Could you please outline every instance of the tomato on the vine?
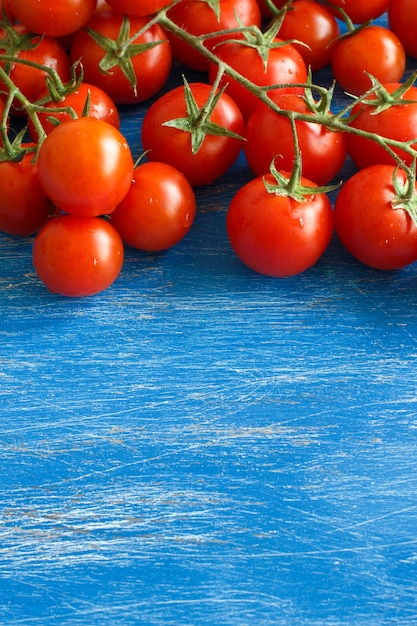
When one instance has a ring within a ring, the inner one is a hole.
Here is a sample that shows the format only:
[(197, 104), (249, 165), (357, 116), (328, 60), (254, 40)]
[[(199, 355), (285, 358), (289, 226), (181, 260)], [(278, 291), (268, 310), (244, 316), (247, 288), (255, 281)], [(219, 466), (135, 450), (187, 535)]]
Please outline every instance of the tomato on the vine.
[(41, 183), (51, 201), (61, 210), (77, 216), (95, 216), (107, 214), (113, 211), (129, 190), (133, 174), (134, 164), (130, 149), (126, 139), (115, 127), (101, 120), (91, 117), (83, 117), (63, 122), (51, 131), (40, 147), (38, 158), (38, 172)]
[(337, 17), (341, 17), (341, 13), (337, 9), (342, 9), (354, 24), (363, 24), (375, 19), (383, 14), (387, 10), (390, 0), (331, 0), (328, 5), (330, 10), (334, 12)]
[(293, 45), (299, 52), (307, 65), (314, 71), (329, 65), (331, 59), (333, 42), (337, 39), (340, 33), (337, 20), (327, 8), (315, 0), (294, 0), (289, 6), (283, 19), (278, 35), (283, 41), (291, 40)]
[(345, 91), (354, 95), (360, 95), (370, 89), (372, 84), (369, 74), (383, 83), (400, 81), (406, 68), (406, 54), (404, 48), (399, 39), (393, 32), (386, 28), (378, 25), (372, 25), (361, 28), (341, 37), (333, 46), (332, 51), (331, 66), (334, 78)]
[[(127, 17), (113, 11), (104, 11), (93, 16), (84, 28), (75, 33), (71, 45), (70, 56), (73, 63), (81, 60), (84, 73), (84, 80), (100, 87), (118, 104), (131, 104), (145, 101), (156, 94), (164, 85), (170, 73), (172, 62), (171, 48), (166, 34), (158, 23), (145, 28), (149, 20), (144, 17)], [(143, 33), (130, 42), (130, 38), (143, 29)]]
[(396, 34), (402, 43), (407, 53), (412, 57), (417, 58), (417, 19), (416, 4), (415, 0), (391, 0), (388, 9), (388, 22), (390, 30)]
[(48, 221), (51, 208), (51, 204), (39, 180), (37, 166), (32, 152), (28, 151), (20, 161), (0, 160), (0, 230), (8, 234), (22, 236), (29, 236), (35, 232)]
[[(249, 166), (256, 176), (269, 172), (271, 162), (274, 158), (275, 168), (291, 171), (295, 158), (295, 147), (290, 119), (261, 103), (252, 114), (247, 122), (245, 132), (244, 152)], [(319, 185), (327, 184), (339, 173), (345, 161), (347, 154), (347, 147), (345, 134), (328, 130), (323, 124), (298, 120), (295, 123), (299, 147), (302, 155), (302, 172), (305, 177)], [(282, 111), (293, 111), (315, 117), (301, 95), (291, 94), (273, 95), (273, 100)]]
[(193, 223), (196, 211), (196, 201), (193, 189), (183, 174), (171, 165), (158, 162), (147, 162), (138, 165), (135, 169), (132, 185), (126, 196), (110, 216), (111, 222), (121, 236), (124, 242), (132, 247), (149, 252), (165, 250), (175, 245), (186, 236)]
[[(396, 270), (417, 261), (417, 225), (403, 206), (401, 199), (397, 205), (398, 196), (393, 180), (406, 193), (408, 185), (404, 171), (392, 165), (382, 165), (378, 164), (363, 169), (356, 173), (344, 183), (338, 194), (334, 209), (335, 230), (342, 244), (357, 260), (370, 267), (382, 270)], [(415, 185), (411, 192), (417, 197), (417, 189)]]
[[(59, 101), (50, 101), (43, 103), (44, 109), (38, 112), (37, 116), (40, 123), (46, 134), (49, 134), (58, 124), (64, 121), (72, 119), (72, 114), (64, 110), (60, 111), (56, 110), (70, 107), (74, 112), (76, 117), (80, 117), (84, 114), (90, 117), (94, 117), (102, 120), (114, 126), (115, 128), (120, 129), (120, 116), (116, 105), (107, 93), (97, 86), (82, 82), (76, 89), (63, 96)], [(28, 125), (31, 137), (35, 142), (37, 139), (37, 132), (31, 119), (30, 118)], [(43, 96), (47, 97), (48, 91), (40, 95), (41, 100)], [(84, 112), (87, 101), (89, 105), (88, 111)]]
[(45, 35), (49, 37), (61, 37), (75, 32), (84, 26), (93, 14), (96, 7), (96, 0), (9, 0), (10, 9), (18, 21), (30, 31), (34, 33)]
[[(234, 37), (234, 35), (213, 37), (212, 34), (227, 29), (235, 29), (241, 26), (261, 26), (261, 17), (257, 0), (223, 0), (219, 2), (213, 2), (209, 0), (180, 0), (167, 13), (168, 17), (176, 24), (192, 35), (199, 36), (210, 34), (203, 44), (210, 50), (215, 50), (218, 43), (228, 37)], [(208, 71), (209, 61), (200, 53), (174, 33), (168, 32), (174, 58), (189, 67), (202, 71)]]
[(106, 220), (100, 217), (79, 217), (66, 214), (56, 216), (42, 227), (35, 237), (32, 254), (33, 264), (39, 278), (50, 291), (68, 297), (82, 297), (96, 294), (106, 289), (116, 280), (122, 268), (124, 259), (124, 245), (116, 229)]
[[(280, 93), (303, 93), (303, 88), (294, 84), (303, 85), (307, 80), (307, 69), (304, 61), (298, 50), (292, 44), (275, 37), (274, 43), (279, 47), (270, 47), (265, 64), (258, 48), (247, 44), (244, 40), (222, 43), (216, 50), (217, 57), (257, 86), (281, 85), (269, 91), (269, 95)], [(226, 91), (239, 107), (246, 120), (259, 103), (258, 97), (252, 93), (235, 79), (228, 74), (226, 70), (221, 79), (220, 85), (226, 85)], [(218, 67), (216, 63), (210, 63), (209, 70), (209, 80), (213, 83), (217, 77)]]
[[(348, 125), (355, 129), (401, 142), (410, 142), (411, 146), (417, 149), (417, 93), (417, 87), (399, 83), (381, 85), (383, 92), (380, 99), (376, 93), (365, 100), (367, 102), (360, 102), (352, 109), (352, 120)], [(359, 169), (375, 164), (396, 164), (395, 159), (380, 143), (370, 138), (361, 136), (355, 133), (347, 132), (347, 139), (348, 152), (355, 164)], [(396, 155), (408, 165), (412, 164), (413, 156), (399, 147), (390, 147)], [(387, 107), (383, 106), (379, 109), (380, 104), (388, 101), (389, 93), (393, 97), (393, 101)], [(401, 100), (412, 101), (406, 104), (401, 104)], [(399, 103), (395, 104), (397, 98)]]
[[(330, 242), (333, 232), (333, 214), (330, 201), (326, 194), (317, 190), (317, 185), (301, 177), (301, 184), (311, 189), (311, 194), (304, 195), (302, 199), (280, 194), (276, 189), (275, 178), (270, 174), (254, 179), (245, 184), (234, 196), (229, 206), (226, 219), (226, 227), (231, 246), (238, 257), (243, 263), (256, 272), (273, 277), (286, 277), (298, 274), (313, 266), (322, 255)], [(289, 178), (289, 174), (281, 172), (284, 177)], [(268, 183), (272, 188), (268, 189)]]
[[(209, 116), (203, 113), (212, 94), (212, 87), (204, 83), (193, 83), (175, 88), (157, 99), (147, 111), (144, 117), (141, 131), (143, 146), (149, 160), (168, 163), (180, 170), (186, 177), (192, 186), (209, 184), (224, 174), (235, 161), (242, 147), (244, 128), (244, 120), (236, 103), (224, 92), (220, 94), (213, 110)], [(195, 147), (195, 139), (199, 145)]]

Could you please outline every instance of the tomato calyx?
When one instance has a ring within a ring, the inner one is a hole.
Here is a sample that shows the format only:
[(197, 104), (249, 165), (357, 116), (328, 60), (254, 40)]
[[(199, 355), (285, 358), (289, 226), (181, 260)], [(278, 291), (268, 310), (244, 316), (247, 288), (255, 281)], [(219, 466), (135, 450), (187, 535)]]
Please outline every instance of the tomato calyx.
[(274, 181), (273, 183), (269, 182), (265, 176), (263, 180), (265, 188), (268, 193), (291, 198), (299, 203), (306, 201), (307, 197), (322, 193), (328, 193), (338, 188), (341, 183), (335, 185), (317, 186), (313, 183), (309, 186), (302, 183), (302, 156), (299, 147), (296, 127), (295, 122), (295, 115), (290, 114), (289, 117), (291, 124), (294, 142), (295, 154), (295, 158), (292, 170), (289, 176), (282, 172), (278, 171), (275, 165), (275, 159), (272, 160), (270, 167), (270, 173)]
[(135, 95), (137, 95), (137, 79), (131, 59), (161, 44), (166, 42), (166, 40), (158, 40), (150, 42), (135, 44), (133, 42), (142, 35), (154, 24), (159, 20), (155, 17), (145, 24), (141, 29), (130, 36), (130, 21), (128, 16), (124, 15), (121, 24), (117, 37), (114, 39), (85, 26), (85, 29), (92, 38), (103, 50), (104, 54), (99, 64), (100, 70), (105, 74), (111, 73), (112, 68), (118, 66), (131, 85)]
[(164, 126), (171, 127), (191, 134), (191, 142), (192, 154), (197, 154), (204, 140), (207, 135), (220, 136), (243, 140), (243, 137), (238, 134), (211, 121), (211, 117), (217, 104), (225, 90), (226, 86), (219, 89), (218, 87), (222, 71), (220, 70), (216, 80), (211, 89), (209, 97), (204, 105), (201, 107), (197, 104), (189, 84), (183, 75), (184, 89), (184, 94), (187, 113), (187, 117), (173, 119), (164, 122)]
[[(403, 164), (397, 165), (393, 173), (393, 183), (395, 194), (395, 198), (391, 201), (391, 205), (394, 210), (402, 208), (408, 214), (417, 226), (417, 204), (416, 181), (416, 156), (411, 165), (407, 167)], [(397, 174), (401, 168), (405, 172), (406, 176), (404, 181), (400, 180)]]
[(417, 78), (417, 71), (415, 71), (402, 83), (393, 91), (389, 92), (376, 78), (369, 74), (368, 75), (372, 83), (371, 89), (362, 97), (356, 100), (355, 104), (360, 103), (372, 106), (373, 108), (372, 115), (376, 115), (393, 106), (411, 104), (415, 104), (417, 100), (408, 100), (403, 97), (411, 86), (414, 84)]

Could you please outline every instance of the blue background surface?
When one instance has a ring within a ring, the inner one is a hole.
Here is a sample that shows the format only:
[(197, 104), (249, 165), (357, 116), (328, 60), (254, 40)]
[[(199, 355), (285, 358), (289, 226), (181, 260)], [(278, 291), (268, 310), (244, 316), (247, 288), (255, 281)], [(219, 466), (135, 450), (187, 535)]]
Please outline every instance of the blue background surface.
[[(124, 270), (112, 288), (92, 298), (70, 300), (49, 294), (36, 277), (31, 262), (32, 240), (0, 235), (0, 404), (2, 424), (0, 436), (0, 623), (48, 625), (268, 625), (417, 624), (417, 485), (416, 458), (417, 277), (415, 265), (395, 273), (372, 271), (353, 260), (335, 238), (318, 265), (299, 276), (281, 281), (262, 277), (245, 268), (231, 251), (225, 231), (225, 213), (232, 195), (250, 176), (242, 158), (215, 187), (197, 189), (198, 213), (190, 234), (174, 250), (150, 256), (127, 248)], [(138, 157), (140, 122), (145, 107), (124, 107), (122, 127)]]

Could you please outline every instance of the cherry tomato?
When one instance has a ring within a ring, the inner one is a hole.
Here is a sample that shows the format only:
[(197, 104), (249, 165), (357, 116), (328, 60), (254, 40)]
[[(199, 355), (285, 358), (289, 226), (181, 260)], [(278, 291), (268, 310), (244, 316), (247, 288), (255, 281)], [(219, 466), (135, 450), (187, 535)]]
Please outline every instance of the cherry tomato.
[(164, 7), (170, 4), (172, 0), (107, 0), (107, 3), (117, 12), (131, 16), (138, 17), (142, 17), (149, 16), (157, 12)]
[(375, 19), (383, 14), (387, 10), (390, 0), (332, 0), (329, 4), (329, 9), (334, 12), (337, 17), (341, 15), (337, 8), (338, 7), (344, 10), (353, 23), (359, 24), (363, 24)]
[(43, 34), (49, 37), (61, 37), (72, 33), (83, 27), (93, 14), (96, 6), (96, 0), (9, 0), (10, 9), (19, 22), (29, 30), (34, 33)]
[[(250, 116), (246, 126), (245, 133), (244, 151), (249, 166), (256, 177), (269, 172), (271, 162), (274, 158), (275, 168), (291, 171), (295, 159), (294, 142), (290, 120), (261, 103)], [(304, 176), (319, 185), (325, 185), (339, 173), (345, 161), (347, 154), (347, 147), (345, 135), (328, 130), (323, 125), (311, 122), (295, 121), (299, 146), (302, 156), (302, 172)], [(311, 114), (307, 105), (300, 95), (285, 94), (275, 95), (273, 99), (281, 110), (293, 111), (309, 115)]]
[(388, 22), (390, 30), (396, 34), (402, 43), (407, 53), (412, 57), (417, 58), (417, 16), (415, 0), (391, 0), (388, 9)]
[[(23, 46), (16, 50), (10, 48), (4, 32), (0, 34), (0, 52), (10, 54), (12, 51), (17, 59), (33, 62), (41, 66), (55, 70), (64, 83), (70, 79), (70, 63), (68, 55), (59, 41), (54, 38), (35, 35), (30, 39), (29, 45), (37, 44), (33, 47)], [(31, 67), (17, 61), (11, 64), (9, 75), (14, 84), (29, 101), (35, 102), (46, 87), (47, 72), (37, 67)], [(14, 31), (22, 36), (29, 32), (23, 27), (17, 24)], [(12, 112), (21, 115), (25, 114), (17, 102)], [(7, 92), (7, 88), (0, 83), (0, 90)], [(5, 63), (1, 62), (2, 67)]]
[[(168, 163), (180, 170), (186, 177), (192, 186), (202, 185), (211, 183), (225, 173), (230, 166), (234, 163), (242, 147), (242, 140), (234, 137), (220, 136), (211, 133), (206, 134), (198, 151), (193, 154), (191, 133), (184, 130), (164, 125), (168, 121), (176, 119), (186, 119), (188, 115), (184, 87), (180, 86), (170, 91), (159, 98), (151, 105), (144, 117), (142, 127), (142, 140), (143, 146), (149, 160)], [(226, 93), (222, 93), (210, 117), (210, 122), (235, 133), (242, 137), (244, 132), (244, 122), (241, 112), (234, 102)], [(203, 83), (191, 83), (189, 86), (196, 103), (200, 110), (208, 101), (212, 89), (210, 85)]]
[[(278, 34), (282, 40), (295, 40), (292, 44), (299, 52), (307, 65), (314, 71), (323, 68), (330, 63), (332, 52), (332, 45), (339, 35), (339, 27), (336, 19), (328, 9), (314, 0), (294, 0), (287, 10)], [(301, 41), (303, 45), (296, 43)]]
[[(383, 270), (395, 270), (417, 261), (417, 227), (408, 213), (402, 208), (392, 206), (396, 195), (393, 182), (395, 170), (394, 165), (375, 165), (359, 171), (346, 181), (340, 190), (336, 200), (334, 209), (335, 229), (342, 244), (357, 260), (373, 268)], [(404, 185), (407, 178), (403, 170), (397, 170), (396, 177), (399, 182)]]
[[(94, 15), (87, 24), (87, 28), (110, 40), (108, 53), (114, 64), (108, 71), (103, 71), (99, 65), (107, 51), (94, 40), (90, 33), (85, 29), (81, 29), (74, 35), (71, 46), (70, 56), (73, 63), (80, 59), (83, 66), (85, 81), (100, 87), (113, 99), (116, 104), (131, 104), (144, 101), (155, 95), (165, 83), (171, 70), (172, 58), (170, 46), (167, 40), (167, 35), (157, 23), (147, 29), (128, 46), (127, 40), (146, 26), (148, 19), (141, 17), (133, 17), (129, 18), (128, 28), (121, 44), (117, 46), (117, 53), (111, 52), (125, 23), (126, 18), (112, 10)], [(139, 52), (131, 47), (139, 45), (147, 46), (151, 44), (156, 44)], [(131, 83), (128, 76), (131, 71), (136, 85)], [(129, 51), (133, 52), (132, 56)]]
[[(253, 25), (261, 26), (261, 17), (259, 7), (256, 0), (224, 0), (218, 3), (219, 12), (217, 16), (214, 8), (215, 4), (206, 0), (181, 0), (168, 11), (168, 17), (174, 22), (193, 35), (198, 36), (208, 33), (213, 33), (223, 30), (236, 28), (240, 26), (238, 19), (243, 26)], [(187, 43), (172, 33), (168, 33), (174, 58), (189, 67), (202, 71), (207, 71), (209, 66), (208, 60)], [(205, 45), (209, 50), (213, 50), (218, 43), (226, 38), (226, 36), (211, 37), (206, 40)]]
[[(119, 130), (120, 126), (120, 117), (116, 105), (110, 97), (100, 87), (82, 82), (75, 91), (69, 93), (58, 102), (52, 101), (42, 104), (47, 109), (51, 109), (71, 107), (78, 118), (82, 116), (88, 98), (90, 103), (88, 116), (100, 119), (112, 125)], [(60, 123), (64, 121), (72, 119), (71, 114), (64, 111), (58, 112), (52, 111), (44, 111), (38, 112), (38, 119), (44, 131), (48, 134), (58, 125), (51, 120), (55, 120)], [(29, 120), (29, 129), (31, 137), (35, 142), (37, 139), (37, 132), (33, 124), (32, 120)], [(45, 94), (40, 94), (40, 97), (47, 95), (47, 91)]]
[(64, 122), (52, 130), (42, 144), (38, 156), (38, 168), (40, 180), (49, 198), (61, 210), (78, 216), (95, 216), (107, 214), (114, 210), (130, 188), (134, 166), (133, 159), (126, 139), (115, 127), (101, 120), (90, 117), (83, 117)]
[(360, 95), (370, 89), (372, 84), (370, 79), (365, 72), (370, 74), (382, 83), (399, 81), (403, 76), (406, 66), (406, 54), (404, 48), (396, 35), (388, 29), (377, 25), (373, 25), (355, 31), (350, 35), (340, 38), (333, 47), (332, 52), (331, 66), (334, 77), (341, 87), (347, 92), (354, 95)]
[[(378, 134), (385, 138), (397, 140), (403, 142), (411, 141), (417, 138), (417, 87), (411, 86), (402, 94), (400, 99), (415, 101), (408, 104), (394, 104), (376, 114), (377, 99), (374, 107), (371, 103), (374, 97), (367, 98), (367, 102), (358, 103), (352, 111), (353, 119), (350, 123), (350, 126), (364, 131)], [(347, 140), (348, 152), (355, 164), (359, 169), (375, 164), (392, 164), (396, 163), (394, 159), (383, 147), (373, 140), (347, 132)], [(412, 161), (412, 156), (398, 148), (391, 148), (409, 166)], [(400, 83), (382, 85), (384, 89), (391, 94), (400, 87)], [(412, 145), (417, 150), (417, 142)]]
[(15, 21), (15, 17), (12, 12), (10, 6), (10, 0), (0, 0), (0, 15), (3, 15), (3, 11), (5, 11), (7, 17), (13, 24)]
[(35, 232), (48, 221), (51, 209), (51, 205), (39, 180), (37, 166), (34, 162), (32, 153), (27, 152), (19, 162), (7, 161), (0, 161), (0, 230), (11, 235), (28, 236)]
[[(288, 43), (269, 50), (266, 67), (257, 49), (239, 42), (228, 42), (219, 46), (216, 50), (216, 56), (223, 61), (257, 86), (280, 85), (290, 85), (286, 87), (281, 87), (268, 91), (269, 95), (280, 93), (302, 93), (304, 88), (291, 86), (291, 84), (304, 84), (307, 79), (307, 69), (303, 58), (293, 45)], [(226, 85), (226, 91), (239, 107), (246, 120), (259, 103), (259, 99), (232, 77), (225, 73), (220, 81), (220, 85)], [(211, 63), (209, 69), (209, 82), (214, 82), (218, 69), (217, 64)], [(285, 43), (276, 37), (275, 43)]]
[(315, 185), (306, 179), (301, 179), (302, 184), (312, 188), (312, 193), (301, 202), (291, 198), (267, 191), (265, 181), (273, 183), (273, 177), (269, 174), (254, 179), (240, 188), (230, 203), (226, 219), (227, 232), (232, 248), (242, 262), (258, 273), (275, 277), (286, 277), (299, 274), (315, 264), (327, 247), (331, 239), (333, 231), (333, 215), (330, 201), (325, 193), (314, 193)]
[(79, 217), (71, 215), (59, 215), (51, 220), (41, 228), (35, 238), (32, 255), (34, 267), (39, 278), (50, 291), (67, 297), (82, 297), (96, 294), (106, 289), (116, 280), (122, 268), (124, 257), (124, 248), (122, 240), (114, 227), (107, 221), (99, 217)]
[(187, 234), (193, 223), (196, 211), (196, 199), (192, 188), (182, 173), (170, 165), (156, 162), (149, 162), (138, 165), (135, 170), (132, 186), (126, 196), (111, 215), (111, 222), (119, 233), (125, 243), (135, 248), (146, 251), (158, 251), (165, 250), (175, 245)]

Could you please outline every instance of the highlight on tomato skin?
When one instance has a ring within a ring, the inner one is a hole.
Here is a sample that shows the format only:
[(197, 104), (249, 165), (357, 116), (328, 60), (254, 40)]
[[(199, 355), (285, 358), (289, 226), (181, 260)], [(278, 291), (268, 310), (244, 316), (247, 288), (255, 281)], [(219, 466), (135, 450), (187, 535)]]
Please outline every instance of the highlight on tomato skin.
[(96, 0), (8, 0), (10, 10), (18, 22), (23, 25), (31, 32), (50, 37), (63, 37), (71, 34), (79, 30), (84, 26), (94, 13), (96, 6)]
[(124, 261), (124, 245), (117, 231), (107, 220), (100, 217), (81, 217), (65, 214), (61, 214), (51, 220), (40, 229), (35, 238), (32, 253), (33, 264), (39, 278), (49, 291), (66, 297), (84, 297), (97, 294), (108, 288), (119, 277)]

